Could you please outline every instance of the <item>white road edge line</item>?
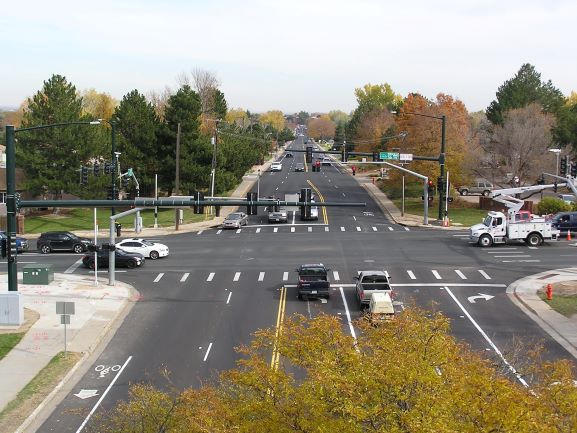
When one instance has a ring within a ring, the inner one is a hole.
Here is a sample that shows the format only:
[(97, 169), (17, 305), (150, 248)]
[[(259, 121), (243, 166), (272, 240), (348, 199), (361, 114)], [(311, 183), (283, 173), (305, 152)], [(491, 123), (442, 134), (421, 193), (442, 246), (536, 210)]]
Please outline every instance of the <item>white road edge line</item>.
[(111, 382), (95, 405), (85, 419), (76, 432), (76, 433), (80, 433), (82, 431), (86, 424), (99, 406), (119, 377), (132, 358), (132, 356), (129, 356), (114, 378)]
[(69, 274), (74, 272), (82, 263), (82, 259), (83, 258), (79, 259), (74, 263), (67, 269), (64, 272), (65, 274)]
[(159, 273), (156, 278), (155, 278), (153, 282), (155, 283), (159, 282), (164, 275), (164, 273)]
[(206, 353), (204, 357), (203, 362), (206, 362), (207, 359), (212, 346), (212, 342), (210, 342), (208, 347)]
[(230, 291), (227, 299), (226, 304), (229, 304), (232, 293), (232, 290), (231, 293)]
[[(339, 288), (345, 309), (345, 311), (350, 331), (352, 336), (355, 341), (355, 347), (356, 345), (357, 339), (356, 335), (351, 319), (350, 314), (347, 303), (342, 286), (339, 287)], [(358, 352), (358, 347), (357, 350)]]
[(500, 351), (497, 347), (464, 307), (448, 287), (442, 288), (447, 292), (475, 327), (498, 355), (509, 369), (516, 377), (523, 386), (529, 387), (528, 383), (525, 381), (512, 365), (508, 362)]

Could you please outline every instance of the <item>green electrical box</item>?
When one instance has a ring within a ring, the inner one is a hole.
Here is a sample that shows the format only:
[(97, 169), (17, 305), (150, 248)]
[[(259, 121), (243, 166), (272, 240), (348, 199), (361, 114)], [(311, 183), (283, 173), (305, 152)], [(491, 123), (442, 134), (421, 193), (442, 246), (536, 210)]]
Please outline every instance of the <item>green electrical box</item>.
[(54, 280), (54, 270), (52, 264), (26, 264), (23, 269), (23, 284), (30, 284), (47, 285)]

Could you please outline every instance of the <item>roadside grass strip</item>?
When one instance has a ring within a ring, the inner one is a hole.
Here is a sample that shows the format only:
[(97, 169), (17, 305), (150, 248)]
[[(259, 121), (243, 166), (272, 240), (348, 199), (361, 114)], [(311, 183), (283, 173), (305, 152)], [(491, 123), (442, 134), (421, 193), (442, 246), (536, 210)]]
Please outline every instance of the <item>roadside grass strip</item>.
[(14, 347), (18, 344), (25, 334), (26, 333), (12, 333), (10, 334), (0, 334), (0, 360), (4, 358), (10, 351)]

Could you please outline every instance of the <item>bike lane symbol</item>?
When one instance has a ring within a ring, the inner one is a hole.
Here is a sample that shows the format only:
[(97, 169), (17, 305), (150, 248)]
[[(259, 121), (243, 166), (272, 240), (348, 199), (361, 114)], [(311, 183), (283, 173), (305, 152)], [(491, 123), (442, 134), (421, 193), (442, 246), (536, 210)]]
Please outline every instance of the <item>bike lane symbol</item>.
[(99, 378), (103, 378), (111, 372), (116, 372), (120, 370), (121, 369), (121, 365), (104, 365), (100, 364), (102, 365), (98, 365), (95, 367), (95, 371), (99, 373)]

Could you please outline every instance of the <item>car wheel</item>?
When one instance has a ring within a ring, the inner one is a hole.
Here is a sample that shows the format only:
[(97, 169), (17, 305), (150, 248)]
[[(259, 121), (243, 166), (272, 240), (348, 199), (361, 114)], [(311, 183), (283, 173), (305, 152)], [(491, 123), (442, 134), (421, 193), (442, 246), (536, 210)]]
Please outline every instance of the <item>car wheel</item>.
[(490, 191), (488, 190), (484, 190), (486, 191), (483, 191), (482, 195), (486, 197), (488, 197), (490, 195)]
[(84, 250), (83, 246), (79, 244), (75, 244), (77, 245), (74, 245), (73, 250), (75, 253), (82, 253)]
[(478, 241), (478, 245), (482, 247), (489, 247), (491, 246), (493, 242), (491, 238), (488, 234), (485, 234), (481, 236)]
[(540, 235), (536, 233), (531, 233), (527, 238), (527, 244), (531, 246), (537, 246), (541, 244), (542, 242), (541, 236)]
[(156, 251), (151, 251), (150, 254), (150, 259), (155, 260), (159, 258), (159, 253)]
[(51, 252), (51, 249), (49, 245), (43, 244), (40, 248), (40, 252), (43, 254), (47, 254)]
[(88, 263), (88, 268), (92, 270), (96, 269), (95, 268), (95, 262), (96, 261), (92, 260)]
[(126, 267), (131, 269), (136, 267), (136, 261), (134, 260), (130, 260), (126, 263)]
[(460, 191), (460, 195), (463, 196), (467, 196), (468, 194), (468, 190), (466, 189), (464, 189)]
[(299, 293), (298, 295), (298, 299), (301, 300), (303, 300), (303, 298), (302, 294)]

